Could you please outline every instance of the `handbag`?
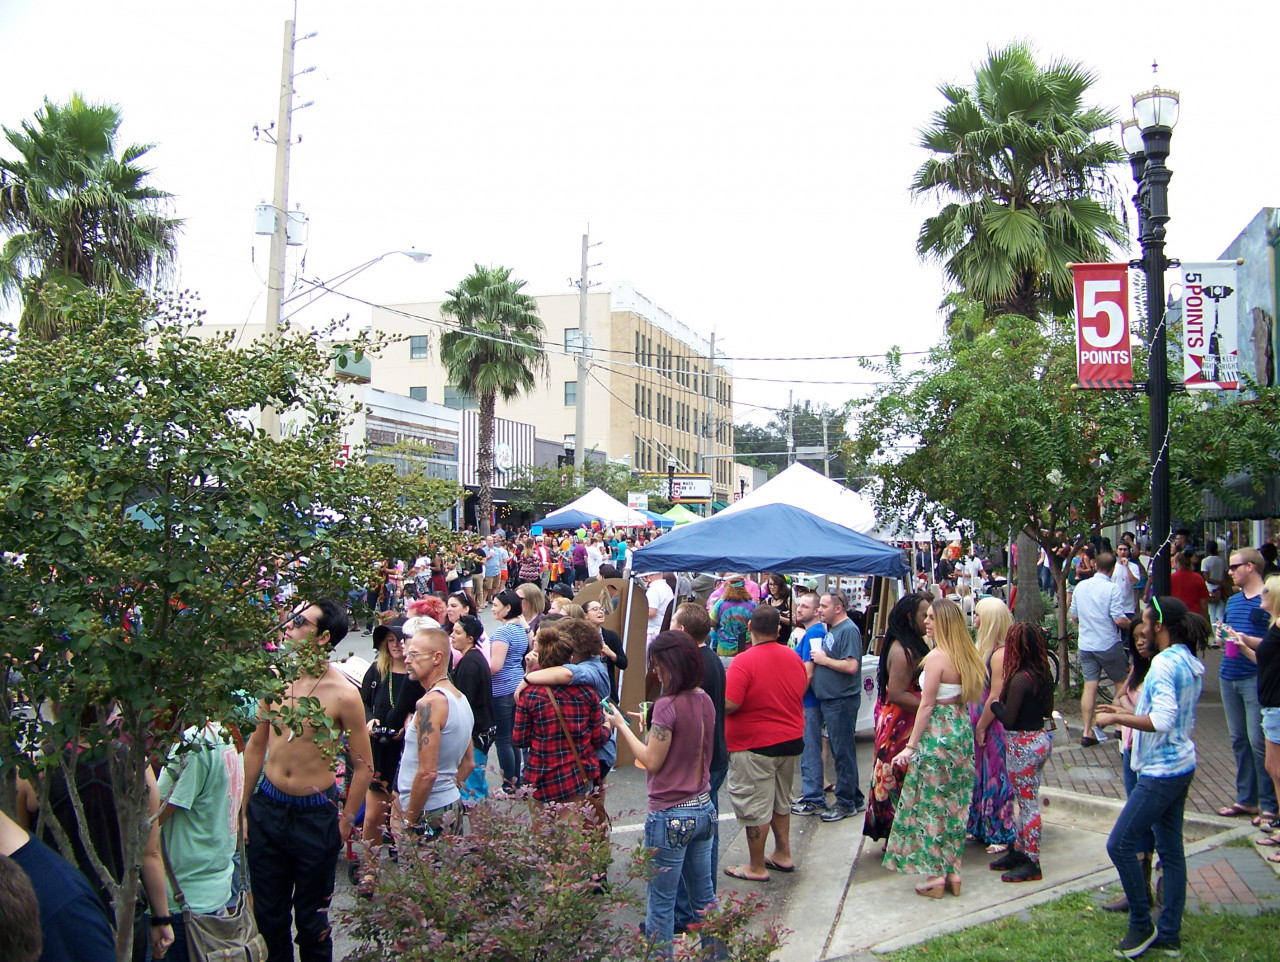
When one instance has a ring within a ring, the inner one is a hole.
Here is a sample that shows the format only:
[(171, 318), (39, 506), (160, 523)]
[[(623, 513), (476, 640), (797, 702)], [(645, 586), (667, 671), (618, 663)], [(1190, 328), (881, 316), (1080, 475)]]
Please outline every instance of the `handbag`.
[(560, 707), (551, 688), (547, 687), (543, 689), (549, 699), (574, 759), (588, 786), (586, 800), (592, 811), (588, 821), (602, 829), (607, 829), (611, 822), (605, 804), (604, 786), (597, 783), (599, 777), (592, 777), (584, 763), (567, 725)]
[(242, 838), (237, 840), (240, 859), (241, 887), (235, 907), (225, 915), (212, 915), (194, 912), (188, 906), (165, 849), (162, 833), (161, 840), (161, 853), (174, 896), (181, 909), (189, 957), (196, 962), (263, 962), (267, 956), (266, 942), (258, 930), (253, 912), (247, 902), (246, 858)]

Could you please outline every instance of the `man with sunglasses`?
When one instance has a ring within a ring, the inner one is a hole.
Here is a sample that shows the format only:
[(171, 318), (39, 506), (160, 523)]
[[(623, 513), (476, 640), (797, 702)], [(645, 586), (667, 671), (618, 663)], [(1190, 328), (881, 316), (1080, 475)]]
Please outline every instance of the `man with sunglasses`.
[[(328, 653), (347, 633), (346, 610), (341, 603), (329, 599), (298, 605), (284, 625), (284, 646), (297, 661), (299, 676), (286, 687), (280, 700), (260, 704), (260, 721), (246, 745), (244, 756), (246, 848), (258, 927), (267, 944), (269, 962), (292, 962), (291, 912), (297, 929), (298, 956), (304, 962), (331, 962), (332, 941), (327, 909), (333, 894), (338, 852), (349, 835), (372, 778), (370, 743), (360, 693), (346, 677), (329, 666)], [(347, 734), (353, 774), (346, 802), (342, 805), (333, 767), (335, 741), (322, 749), (314, 740), (314, 729), (298, 720), (298, 707), (307, 699), (314, 699), (340, 735)]]
[[(1265, 742), (1257, 683), (1257, 666), (1240, 645), (1228, 642), (1220, 667), (1220, 691), (1237, 768), (1235, 803), (1218, 810), (1223, 817), (1252, 816), (1256, 823), (1269, 822), (1277, 817), (1277, 799), (1274, 786), (1265, 768)], [(1230, 552), (1227, 572), (1238, 591), (1227, 599), (1224, 623), (1241, 635), (1260, 639), (1268, 633), (1269, 617), (1261, 605), (1265, 561), (1261, 553), (1253, 548), (1243, 547)]]

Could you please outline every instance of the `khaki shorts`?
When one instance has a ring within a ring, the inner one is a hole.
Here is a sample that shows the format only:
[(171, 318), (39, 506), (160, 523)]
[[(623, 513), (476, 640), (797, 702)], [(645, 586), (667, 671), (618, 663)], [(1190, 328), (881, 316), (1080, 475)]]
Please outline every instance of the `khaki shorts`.
[(495, 593), (502, 580), (502, 576), (499, 575), (485, 577), (484, 582), (486, 591)]
[(726, 784), (735, 816), (748, 826), (757, 826), (769, 823), (775, 815), (789, 814), (792, 802), (791, 798), (798, 756), (769, 757), (748, 751), (731, 752)]

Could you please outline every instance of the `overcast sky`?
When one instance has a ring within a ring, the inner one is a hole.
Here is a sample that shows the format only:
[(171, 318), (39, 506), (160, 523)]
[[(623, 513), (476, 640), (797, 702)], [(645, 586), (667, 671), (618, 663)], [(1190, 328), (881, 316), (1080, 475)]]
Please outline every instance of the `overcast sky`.
[[(297, 47), (298, 100), (315, 104), (296, 113), (290, 200), (312, 218), (306, 256), (306, 277), (328, 279), (391, 249), (415, 247), (435, 255), (425, 266), (388, 257), (342, 289), (356, 297), (382, 303), (438, 299), (477, 263), (511, 266), (532, 293), (563, 292), (579, 270), (581, 235), (590, 224), (599, 281), (630, 280), (643, 294), (738, 357), (821, 357), (929, 348), (941, 330), (942, 273), (914, 256), (914, 237), (931, 206), (911, 200), (907, 185), (925, 156), (915, 137), (941, 103), (939, 82), (968, 83), (988, 47), (1027, 38), (1043, 58), (1079, 59), (1099, 73), (1092, 100), (1129, 115), (1131, 93), (1150, 87), (1154, 57), (1162, 85), (1181, 91), (1183, 108), (1173, 141), (1169, 254), (1189, 260), (1217, 257), (1260, 207), (1280, 203), (1275, 170), (1280, 130), (1272, 121), (1275, 0), (1246, 0), (1224, 7), (1173, 0), (1144, 8), (1004, 2), (885, 4), (815, 2), (436, 2), (301, 0), (297, 34), (319, 33)], [(264, 316), (268, 241), (252, 234), (254, 206), (272, 194), (273, 149), (252, 136), (276, 118), (283, 26), (294, 5), (280, 0), (222, 0), (216, 3), (61, 0), (0, 0), (0, 123), (14, 128), (48, 97), (64, 101), (73, 90), (122, 107), (126, 142), (155, 142), (148, 160), (184, 222), (179, 285), (199, 291), (214, 322), (239, 323)], [(736, 362), (738, 419), (761, 420), (788, 395), (839, 404), (862, 389), (868, 377), (852, 360)], [(370, 309), (332, 294), (301, 315), (316, 324), (346, 313), (367, 322)]]

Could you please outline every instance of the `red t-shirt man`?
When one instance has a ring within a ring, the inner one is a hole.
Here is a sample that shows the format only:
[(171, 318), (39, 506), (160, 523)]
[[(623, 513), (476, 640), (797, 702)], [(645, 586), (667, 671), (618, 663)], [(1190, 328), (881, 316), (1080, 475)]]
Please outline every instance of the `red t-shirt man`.
[(803, 664), (789, 647), (783, 644), (756, 644), (734, 657), (727, 671), (725, 697), (739, 707), (726, 717), (726, 740), (729, 752), (757, 750), (804, 738), (803, 696), (808, 684)]

